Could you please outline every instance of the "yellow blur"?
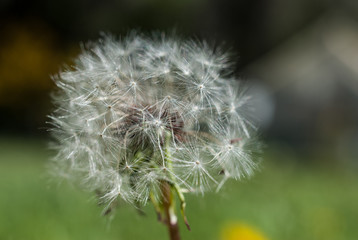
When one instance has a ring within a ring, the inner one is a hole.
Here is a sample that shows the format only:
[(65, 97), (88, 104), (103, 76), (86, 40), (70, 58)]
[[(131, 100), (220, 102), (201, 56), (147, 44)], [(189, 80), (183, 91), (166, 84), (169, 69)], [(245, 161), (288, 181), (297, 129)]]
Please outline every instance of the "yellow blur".
[(221, 240), (268, 240), (260, 231), (249, 225), (244, 223), (230, 223), (225, 226), (222, 230), (221, 235)]

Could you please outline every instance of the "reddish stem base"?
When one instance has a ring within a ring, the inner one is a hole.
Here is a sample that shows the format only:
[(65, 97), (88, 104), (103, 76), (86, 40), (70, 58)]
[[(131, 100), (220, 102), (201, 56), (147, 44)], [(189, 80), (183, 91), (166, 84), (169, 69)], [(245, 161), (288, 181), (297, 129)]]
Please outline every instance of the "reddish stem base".
[(168, 228), (170, 239), (171, 240), (180, 240), (180, 236), (178, 224), (177, 220), (175, 218), (175, 222), (171, 221), (171, 219), (176, 216), (171, 216), (171, 210), (173, 202), (172, 190), (170, 185), (167, 181), (163, 181), (161, 187), (162, 192), (163, 196), (163, 202), (162, 202), (164, 210), (165, 218), (166, 216), (165, 222)]

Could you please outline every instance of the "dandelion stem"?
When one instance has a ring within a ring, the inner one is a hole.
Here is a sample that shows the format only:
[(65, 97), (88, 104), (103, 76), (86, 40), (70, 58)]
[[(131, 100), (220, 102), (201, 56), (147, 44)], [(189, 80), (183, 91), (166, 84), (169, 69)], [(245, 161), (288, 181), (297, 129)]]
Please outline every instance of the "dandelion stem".
[(171, 185), (166, 181), (162, 181), (161, 186), (162, 195), (163, 200), (162, 202), (166, 218), (166, 222), (168, 229), (170, 240), (180, 240), (180, 237), (178, 224), (177, 219), (174, 212), (174, 204)]
[(168, 167), (169, 181), (164, 179), (161, 183), (162, 198), (162, 203), (163, 207), (170, 238), (170, 240), (179, 240), (180, 238), (179, 229), (177, 219), (175, 212), (175, 204), (173, 196), (173, 185), (176, 184), (175, 178), (172, 174), (173, 169), (171, 156), (170, 151), (171, 132), (165, 132), (165, 162), (167, 169)]

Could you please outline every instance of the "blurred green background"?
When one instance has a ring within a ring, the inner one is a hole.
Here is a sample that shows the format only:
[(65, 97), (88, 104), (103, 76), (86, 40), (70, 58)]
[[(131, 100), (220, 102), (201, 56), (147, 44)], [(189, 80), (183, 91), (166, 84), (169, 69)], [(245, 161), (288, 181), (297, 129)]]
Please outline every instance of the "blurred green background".
[(289, 239), (346, 240), (358, 239), (358, 231), (355, 226), (358, 221), (358, 23), (358, 2), (354, 0), (236, 0), (198, 0), (166, 1), (159, 0), (77, 1), (61, 0), (47, 1), (1, 0), (0, 8), (0, 239), (33, 239), (40, 240), (63, 239), (167, 239), (166, 228), (158, 223), (151, 205), (145, 208), (146, 216), (141, 216), (130, 206), (122, 205), (109, 217), (101, 217), (102, 207), (98, 207), (94, 195), (80, 191), (66, 182), (60, 183), (49, 176), (46, 163), (52, 154), (47, 148), (48, 137), (46, 119), (52, 108), (49, 95), (54, 85), (49, 77), (71, 61), (79, 52), (79, 43), (97, 39), (101, 31), (122, 35), (133, 28), (148, 32), (155, 30), (170, 31), (174, 28), (182, 35), (207, 40), (214, 45), (224, 42), (236, 61), (236, 73), (247, 83), (254, 98), (261, 128), (261, 137), (265, 145), (262, 168), (253, 178), (240, 182), (229, 182), (219, 194), (210, 193), (204, 196), (188, 195), (188, 216), (192, 229), (191, 233), (181, 224), (183, 239), (285, 240)]

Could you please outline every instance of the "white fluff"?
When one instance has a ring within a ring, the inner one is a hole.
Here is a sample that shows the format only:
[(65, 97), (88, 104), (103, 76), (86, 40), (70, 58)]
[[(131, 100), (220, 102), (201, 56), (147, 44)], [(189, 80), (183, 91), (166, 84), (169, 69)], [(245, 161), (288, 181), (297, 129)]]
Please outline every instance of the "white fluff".
[(58, 152), (53, 161), (56, 166), (56, 173), (62, 176), (67, 176), (83, 184), (86, 188), (100, 192), (103, 200), (109, 202), (121, 198), (130, 202), (146, 203), (151, 193), (158, 199), (160, 180), (172, 182), (189, 191), (202, 193), (209, 189), (221, 187), (224, 180), (231, 177), (237, 179), (251, 175), (258, 162), (252, 158), (258, 144), (253, 137), (255, 130), (250, 111), (250, 97), (245, 95), (238, 82), (230, 76), (228, 57), (218, 50), (214, 51), (205, 43), (178, 40), (174, 37), (147, 37), (133, 32), (120, 41), (111, 36), (105, 36), (97, 42), (89, 45), (76, 60), (75, 65), (59, 73), (54, 79), (59, 89), (53, 98), (57, 108), (50, 117), (53, 126), (52, 133), (56, 140), (54, 145)]

